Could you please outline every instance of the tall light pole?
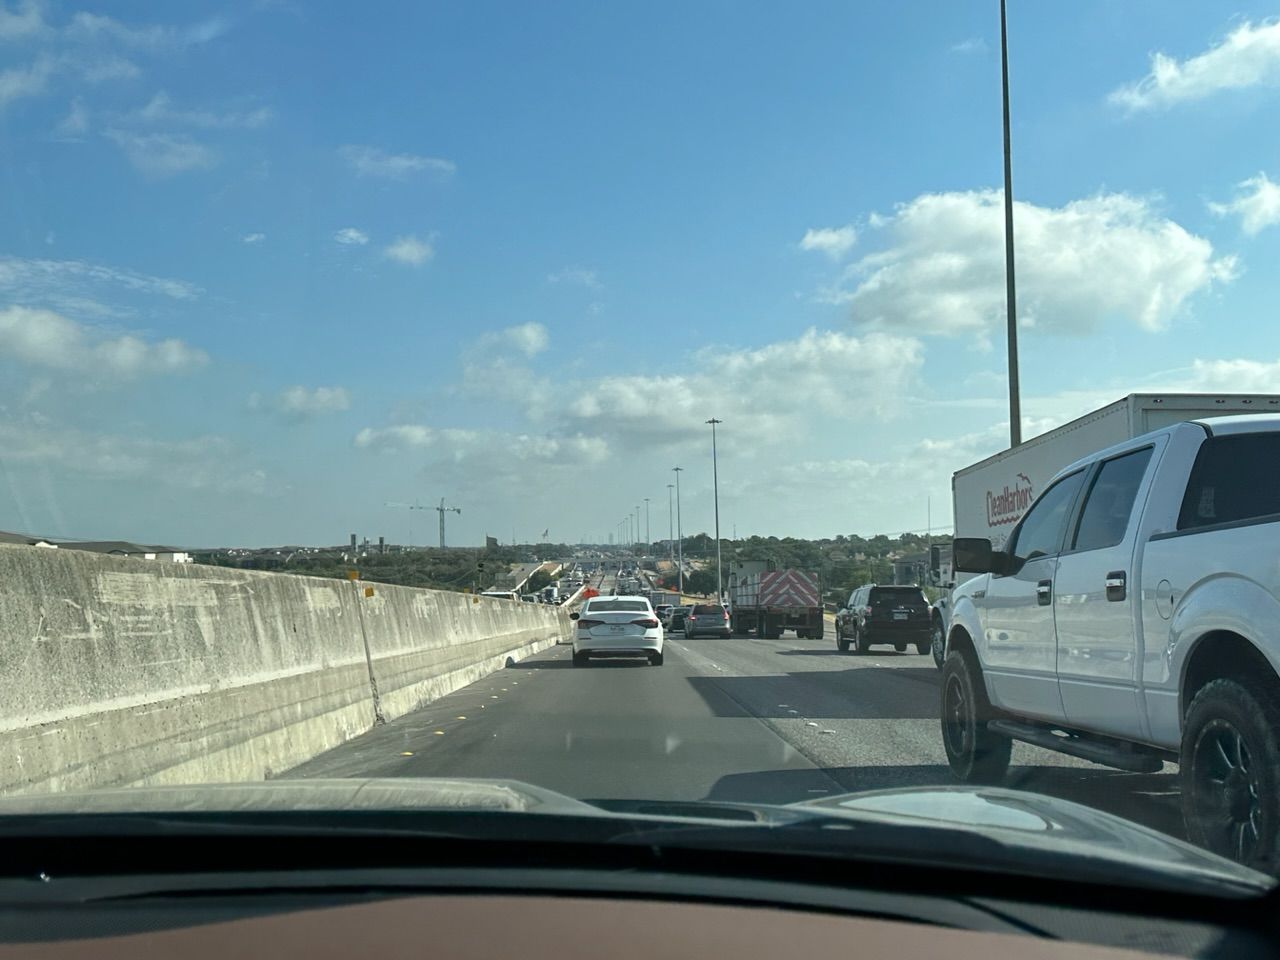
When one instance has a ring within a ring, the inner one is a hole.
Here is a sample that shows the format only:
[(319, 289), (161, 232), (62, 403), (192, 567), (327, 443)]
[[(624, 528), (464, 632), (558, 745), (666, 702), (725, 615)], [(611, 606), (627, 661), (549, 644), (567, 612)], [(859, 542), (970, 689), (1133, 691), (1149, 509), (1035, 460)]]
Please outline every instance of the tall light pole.
[(674, 491), (674, 484), (670, 483), (666, 485), (669, 493), (669, 560), (674, 562), (675, 547), (674, 536), (674, 509), (673, 505)]
[(718, 474), (716, 440), (716, 426), (724, 421), (712, 418), (705, 422), (712, 426), (713, 444), (713, 490), (715, 510), (715, 527), (717, 574), (717, 602), (723, 602), (723, 595), (720, 534), (718, 508)]
[(645, 539), (646, 547), (653, 542), (651, 541), (650, 520), (650, 498), (644, 498), (645, 510)]
[(683, 543), (680, 500), (680, 479), (679, 474), (684, 468), (677, 466), (672, 468), (676, 475), (676, 518), (677, 526), (676, 533), (678, 549), (678, 591), (683, 597)]
[(1006, 10), (1006, 0), (1001, 0), (1000, 7), (1003, 129), (1004, 194), (1007, 319), (1008, 375), (1010, 430), (1010, 445), (1017, 446), (1021, 441), (1021, 424), (1018, 355), (1012, 184), (1010, 118)]
[(635, 528), (634, 526), (635, 535), (634, 542), (639, 545), (640, 539), (639, 535), (640, 525), (639, 521), (640, 517), (640, 506), (636, 504), (635, 511)]

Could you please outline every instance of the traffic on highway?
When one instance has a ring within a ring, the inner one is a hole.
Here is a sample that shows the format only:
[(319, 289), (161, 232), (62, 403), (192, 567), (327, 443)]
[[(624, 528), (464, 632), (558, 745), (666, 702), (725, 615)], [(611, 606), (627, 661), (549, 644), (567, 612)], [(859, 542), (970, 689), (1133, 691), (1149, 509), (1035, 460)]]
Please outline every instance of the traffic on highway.
[(534, 957), (1044, 957), (1280, 957), (1280, 298), (1280, 0), (1162, 0), (648, 3), (393, 0), (367, 5), (260, 0), (0, 0), (0, 850), (0, 956)]

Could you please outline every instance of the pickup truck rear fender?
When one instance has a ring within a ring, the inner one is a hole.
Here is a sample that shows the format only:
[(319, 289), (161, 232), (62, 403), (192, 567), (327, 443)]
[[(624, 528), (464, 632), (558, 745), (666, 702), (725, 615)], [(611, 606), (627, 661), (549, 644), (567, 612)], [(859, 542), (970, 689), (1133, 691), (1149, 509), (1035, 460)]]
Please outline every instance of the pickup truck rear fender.
[(1152, 630), (1152, 618), (1146, 618), (1144, 669), (1144, 693), (1152, 741), (1175, 750), (1180, 742), (1182, 717), (1195, 694), (1208, 680), (1233, 675), (1280, 682), (1280, 604), (1274, 595), (1255, 581), (1232, 573), (1216, 573), (1196, 582), (1178, 599), (1165, 637)]

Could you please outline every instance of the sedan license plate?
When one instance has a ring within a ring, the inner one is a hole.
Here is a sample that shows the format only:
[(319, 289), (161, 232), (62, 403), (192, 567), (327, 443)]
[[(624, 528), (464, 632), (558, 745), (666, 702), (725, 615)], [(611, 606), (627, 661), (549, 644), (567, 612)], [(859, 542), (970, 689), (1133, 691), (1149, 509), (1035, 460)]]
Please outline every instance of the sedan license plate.
[(898, 621), (904, 621), (908, 619), (908, 611), (893, 611), (893, 620)]
[(624, 633), (625, 629), (624, 625), (619, 624), (615, 624), (610, 627), (611, 633), (620, 634)]

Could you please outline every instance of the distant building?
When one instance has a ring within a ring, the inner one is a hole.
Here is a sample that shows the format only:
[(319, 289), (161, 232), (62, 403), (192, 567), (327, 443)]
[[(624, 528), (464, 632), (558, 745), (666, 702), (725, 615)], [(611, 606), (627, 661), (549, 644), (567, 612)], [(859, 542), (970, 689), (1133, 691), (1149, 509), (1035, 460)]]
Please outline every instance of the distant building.
[(160, 545), (142, 545), (124, 541), (80, 541), (78, 542), (63, 542), (59, 545), (64, 548), (118, 556), (125, 556), (138, 559), (176, 563), (193, 563), (193, 558), (190, 552), (173, 547)]
[(0, 543), (7, 544), (37, 546), (49, 548), (56, 548), (59, 544), (41, 537), (18, 533), (0, 531)]

